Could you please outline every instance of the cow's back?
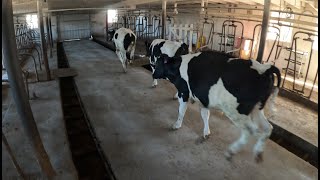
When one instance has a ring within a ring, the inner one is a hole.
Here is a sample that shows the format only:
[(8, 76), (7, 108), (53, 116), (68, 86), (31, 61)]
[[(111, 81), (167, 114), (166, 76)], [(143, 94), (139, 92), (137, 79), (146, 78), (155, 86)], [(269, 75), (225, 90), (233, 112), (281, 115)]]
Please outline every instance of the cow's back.
[[(270, 95), (273, 84), (273, 78), (268, 74), (259, 74), (257, 70), (253, 69), (251, 60), (248, 61), (237, 59), (229, 61), (229, 56), (222, 53), (210, 52), (204, 52), (195, 54), (182, 56), (182, 62), (180, 68), (180, 73), (183, 79), (185, 79), (189, 87), (190, 93), (194, 98), (199, 100), (205, 107), (215, 107), (221, 109), (237, 109), (240, 114), (249, 114), (254, 107), (258, 102), (266, 100)], [(228, 107), (224, 107), (227, 103)]]

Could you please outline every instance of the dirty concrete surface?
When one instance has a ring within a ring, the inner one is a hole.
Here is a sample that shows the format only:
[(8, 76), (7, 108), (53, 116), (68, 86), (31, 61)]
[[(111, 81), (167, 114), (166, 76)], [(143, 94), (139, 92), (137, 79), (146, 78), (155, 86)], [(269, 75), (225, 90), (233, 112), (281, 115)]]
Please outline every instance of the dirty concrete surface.
[[(42, 141), (57, 175), (54, 179), (61, 180), (78, 180), (76, 171), (73, 164), (66, 134), (61, 105), (60, 96), (59, 84), (57, 80), (53, 80), (45, 82), (36, 82), (33, 65), (29, 58), (24, 66), (25, 69), (31, 72), (29, 83), (30, 97), (33, 98), (33, 94), (34, 92), (37, 98), (29, 101)], [(19, 165), (21, 166), (22, 170), (29, 179), (46, 179), (45, 175), (41, 171), (40, 167), (37, 162), (32, 148), (29, 142), (16, 109), (12, 96), (10, 87), (7, 85), (2, 85), (2, 129), (13, 152)], [(2, 146), (2, 179), (21, 179), (11, 160), (11, 159), (3, 143)], [(50, 69), (56, 69), (57, 67), (56, 51), (53, 51), (54, 57), (49, 59)], [(39, 71), (40, 78), (44, 79), (44, 71)]]
[(269, 140), (266, 145), (264, 156), (264, 162), (258, 165), (254, 161), (252, 150), (255, 140), (251, 138), (248, 145), (238, 154), (234, 158), (232, 162), (228, 162), (223, 155), (229, 144), (236, 140), (240, 132), (222, 113), (212, 110), (209, 122), (212, 136), (204, 143), (196, 144), (197, 139), (202, 135), (203, 124), (197, 104), (189, 104), (182, 127), (176, 131), (168, 130), (177, 118), (178, 102), (171, 99), (176, 90), (168, 81), (160, 80), (158, 88), (151, 88), (152, 79), (150, 73), (145, 68), (129, 66), (127, 74), (123, 73), (121, 65), (114, 52), (107, 49), (100, 45), (84, 39), (80, 42), (65, 42), (64, 47), (71, 67), (75, 68), (79, 74), (75, 79), (79, 92), (90, 121), (115, 174), (118, 179), (225, 179), (317, 179), (318, 175), (317, 169), (280, 146)]
[[(275, 101), (275, 106), (277, 110), (273, 118), (270, 118), (269, 120), (281, 127), (291, 132), (312, 144), (318, 147), (318, 112), (307, 108), (303, 105), (293, 101), (285, 97), (278, 96)], [(144, 55), (146, 52), (145, 48), (144, 41), (137, 41), (136, 54)], [(136, 60), (133, 66), (137, 67), (148, 63), (148, 58), (141, 58)], [(94, 37), (100, 40), (106, 42), (104, 37)], [(313, 95), (317, 97), (318, 92), (315, 89)]]

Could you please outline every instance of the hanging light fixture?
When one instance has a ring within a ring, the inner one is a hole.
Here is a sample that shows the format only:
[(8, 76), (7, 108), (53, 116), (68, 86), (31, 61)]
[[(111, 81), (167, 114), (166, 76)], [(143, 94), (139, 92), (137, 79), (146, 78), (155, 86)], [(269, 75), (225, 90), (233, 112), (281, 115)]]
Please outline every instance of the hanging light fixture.
[(174, 13), (177, 14), (178, 14), (177, 5), (177, 3), (174, 3)]

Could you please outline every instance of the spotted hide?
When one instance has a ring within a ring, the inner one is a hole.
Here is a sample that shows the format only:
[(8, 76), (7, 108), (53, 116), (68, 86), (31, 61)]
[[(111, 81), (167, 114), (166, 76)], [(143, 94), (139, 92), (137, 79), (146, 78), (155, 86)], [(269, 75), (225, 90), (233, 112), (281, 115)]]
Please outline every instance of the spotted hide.
[[(272, 65), (268, 64), (260, 64), (259, 62), (251, 60), (231, 59), (228, 55), (218, 52), (201, 52), (193, 54), (189, 54), (178, 57), (170, 58), (165, 55), (158, 59), (155, 66), (154, 78), (167, 78), (174, 84), (178, 91), (179, 109), (179, 115), (177, 121), (173, 124), (173, 129), (177, 129), (181, 127), (185, 112), (187, 108), (187, 102), (190, 97), (201, 104), (201, 116), (204, 122), (203, 139), (206, 139), (210, 135), (209, 122), (210, 108), (214, 108), (222, 110), (227, 117), (232, 121), (235, 126), (241, 129), (241, 134), (238, 140), (231, 144), (225, 155), (230, 160), (233, 154), (238, 153), (247, 142), (249, 135), (255, 135), (258, 139), (254, 147), (254, 152), (256, 161), (261, 161), (265, 143), (272, 131), (272, 125), (269, 123), (264, 114), (264, 106), (271, 107), (277, 94), (281, 79), (279, 69)], [(274, 73), (277, 77), (277, 86), (274, 86)]]
[(121, 61), (124, 72), (128, 71), (127, 70), (127, 59), (126, 52), (130, 52), (130, 59), (131, 61), (134, 57), (134, 53), (136, 44), (136, 35), (129, 29), (123, 28), (119, 28), (114, 34), (113, 39), (112, 39), (115, 45), (116, 49), (116, 53), (120, 61)]
[[(166, 55), (169, 57), (178, 57), (189, 53), (188, 46), (184, 43), (183, 43), (172, 41), (161, 39), (154, 39), (151, 44), (145, 41), (146, 47), (147, 56), (149, 56), (150, 65), (152, 69), (152, 75), (154, 72), (154, 70), (157, 59), (159, 59), (161, 55)], [(157, 79), (153, 78), (152, 88), (157, 86)]]

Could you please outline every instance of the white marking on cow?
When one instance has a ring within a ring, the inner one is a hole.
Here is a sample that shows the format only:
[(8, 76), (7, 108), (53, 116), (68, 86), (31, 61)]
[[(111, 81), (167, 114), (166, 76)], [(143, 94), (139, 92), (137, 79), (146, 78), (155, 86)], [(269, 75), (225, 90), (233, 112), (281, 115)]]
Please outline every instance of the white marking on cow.
[(160, 49), (163, 55), (164, 54), (165, 54), (169, 56), (170, 57), (174, 57), (175, 54), (177, 50), (181, 47), (182, 43), (173, 41), (166, 40), (166, 41), (162, 47)]
[(260, 103), (258, 103), (250, 114), (251, 117), (255, 124), (259, 125), (260, 129), (261, 132), (258, 131), (258, 129), (257, 127), (254, 133), (258, 138), (258, 140), (254, 147), (254, 153), (256, 158), (259, 158), (259, 156), (263, 151), (265, 144), (268, 138), (270, 137), (273, 127), (268, 121), (264, 114), (264, 111), (259, 109), (260, 105)]
[(184, 117), (185, 113), (187, 109), (187, 102), (183, 102), (182, 96), (181, 98), (178, 98), (179, 104), (179, 113), (177, 121), (173, 124), (172, 128), (175, 129), (179, 129), (181, 127)]
[[(200, 55), (202, 53), (200, 52), (197, 53), (184, 55), (182, 57), (181, 55), (182, 61), (179, 69), (181, 77), (187, 82), (188, 88), (190, 93), (189, 97), (193, 96), (190, 89), (189, 82), (189, 78), (187, 73), (188, 71), (188, 65), (191, 59)], [(194, 100), (199, 101), (197, 98), (193, 98)]]
[(201, 116), (203, 120), (204, 123), (203, 136), (205, 138), (210, 135), (209, 120), (210, 114), (210, 110), (206, 108), (201, 108)]
[(179, 70), (182, 78), (187, 82), (189, 82), (189, 78), (187, 73), (188, 71), (188, 65), (192, 58), (193, 60), (193, 58), (198, 56), (202, 53), (200, 52), (193, 54), (189, 54), (181, 56), (182, 60)]
[(271, 64), (265, 63), (267, 64), (262, 64), (257, 61), (253, 60), (249, 60), (253, 63), (252, 64), (250, 68), (254, 69), (260, 74), (262, 74), (271, 67)]

